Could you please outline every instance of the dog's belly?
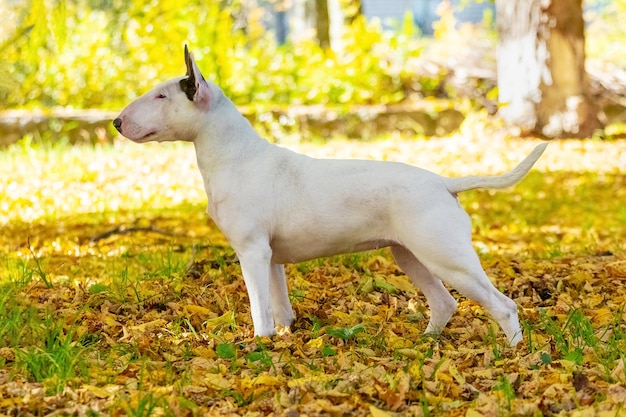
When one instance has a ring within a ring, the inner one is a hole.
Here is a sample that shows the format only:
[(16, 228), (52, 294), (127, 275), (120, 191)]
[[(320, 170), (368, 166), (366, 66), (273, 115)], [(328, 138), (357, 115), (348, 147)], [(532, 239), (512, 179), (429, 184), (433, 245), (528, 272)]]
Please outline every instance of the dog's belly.
[(383, 239), (363, 241), (354, 243), (340, 242), (335, 242), (331, 243), (325, 242), (290, 242), (278, 239), (274, 239), (270, 243), (272, 250), (272, 262), (277, 264), (296, 263), (318, 258), (370, 250), (397, 245), (398, 241)]

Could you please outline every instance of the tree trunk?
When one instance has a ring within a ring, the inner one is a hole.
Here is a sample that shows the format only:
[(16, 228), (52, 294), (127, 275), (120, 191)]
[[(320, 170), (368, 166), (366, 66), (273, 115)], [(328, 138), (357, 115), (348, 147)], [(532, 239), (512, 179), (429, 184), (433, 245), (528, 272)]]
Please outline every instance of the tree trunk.
[(323, 48), (330, 48), (330, 22), (328, 8), (328, 0), (315, 0), (316, 18), (316, 29), (317, 37), (319, 45)]
[(530, 133), (552, 138), (561, 137), (588, 137), (597, 129), (603, 127), (598, 116), (599, 110), (588, 93), (588, 81), (584, 66), (584, 22), (582, 12), (582, 0), (496, 0), (496, 20), (500, 38), (497, 51), (498, 86), (500, 107), (499, 113), (507, 122), (520, 128), (523, 133)]
[(283, 2), (288, 14), (288, 23), (289, 32), (288, 36), (291, 42), (297, 43), (301, 41), (310, 39), (315, 35), (314, 31), (315, 27), (315, 17), (316, 13), (315, 8), (315, 3), (309, 0), (291, 0)]

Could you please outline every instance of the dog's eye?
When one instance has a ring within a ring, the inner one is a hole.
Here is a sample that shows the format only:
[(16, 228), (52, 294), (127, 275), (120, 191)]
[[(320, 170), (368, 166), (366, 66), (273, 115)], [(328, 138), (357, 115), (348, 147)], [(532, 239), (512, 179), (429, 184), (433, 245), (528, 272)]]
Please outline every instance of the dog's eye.
[(163, 99), (168, 97), (162, 93), (159, 93), (157, 96), (158, 99)]

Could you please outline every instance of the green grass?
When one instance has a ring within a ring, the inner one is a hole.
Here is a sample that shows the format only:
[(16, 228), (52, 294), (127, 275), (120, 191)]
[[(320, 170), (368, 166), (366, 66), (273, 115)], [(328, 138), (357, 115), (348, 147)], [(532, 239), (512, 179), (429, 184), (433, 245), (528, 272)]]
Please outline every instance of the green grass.
[[(41, 332), (43, 343), (15, 350), (16, 355), (15, 370), (33, 382), (41, 382), (46, 388), (46, 392), (50, 395), (61, 393), (66, 385), (72, 386), (75, 379), (79, 380), (87, 375), (86, 366), (84, 362), (86, 349), (75, 340), (75, 336), (71, 331), (65, 335), (66, 330), (61, 322), (57, 322), (53, 319), (48, 319), (42, 324), (48, 328)], [(24, 323), (31, 328), (33, 323)]]
[(40, 321), (37, 309), (32, 306), (25, 303), (20, 303), (19, 293), (12, 288), (6, 285), (2, 287), (2, 296), (0, 299), (0, 314), (2, 318), (0, 322), (0, 345), (3, 347), (17, 347), (25, 345), (30, 345), (37, 342), (38, 337), (30, 329), (40, 327), (34, 325)]
[(64, 386), (71, 383), (76, 379), (86, 375), (84, 360), (88, 347), (97, 337), (91, 339), (87, 333), (78, 338), (73, 325), (67, 326), (67, 322), (58, 317), (47, 309), (41, 311), (35, 306), (30, 304), (25, 296), (20, 295), (18, 290), (6, 285), (3, 288), (3, 296), (0, 300), (0, 346), (12, 349), (15, 355), (13, 372), (21, 375), (30, 381), (43, 383), (48, 394), (56, 394), (62, 392)]

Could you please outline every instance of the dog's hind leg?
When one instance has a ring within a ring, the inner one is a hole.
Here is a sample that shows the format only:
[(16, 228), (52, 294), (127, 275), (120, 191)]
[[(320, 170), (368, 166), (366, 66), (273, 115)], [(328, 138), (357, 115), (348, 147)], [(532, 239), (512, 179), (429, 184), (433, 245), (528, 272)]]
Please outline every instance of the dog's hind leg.
[[(517, 306), (515, 302), (497, 290), (484, 272), (471, 242), (471, 223), (468, 215), (458, 206), (443, 205), (438, 207), (433, 207), (429, 215), (420, 217), (418, 221), (413, 220), (412, 228), (405, 228), (401, 230), (400, 242), (416, 255), (425, 268), (465, 296), (483, 306), (498, 323), (505, 333), (510, 344), (515, 345), (523, 338), (518, 318)], [(436, 296), (441, 297), (443, 292), (439, 289)]]
[(496, 289), (482, 269), (477, 257), (474, 253), (472, 257), (452, 259), (450, 263), (431, 263), (427, 266), (438, 276), (444, 277), (445, 281), (463, 295), (476, 302), (486, 309), (498, 323), (506, 335), (510, 345), (516, 345), (522, 338), (522, 333), (519, 323), (516, 303)]
[(289, 298), (286, 278), (283, 264), (271, 264), (270, 289), (271, 299), (273, 318), (276, 325), (290, 326), (295, 319)]
[(439, 334), (447, 324), (449, 320), (456, 310), (457, 304), (455, 300), (443, 285), (440, 279), (436, 277), (406, 248), (402, 246), (394, 246), (390, 248), (398, 265), (407, 275), (415, 286), (419, 288), (426, 298), (430, 309), (430, 320), (424, 333), (431, 334)]

